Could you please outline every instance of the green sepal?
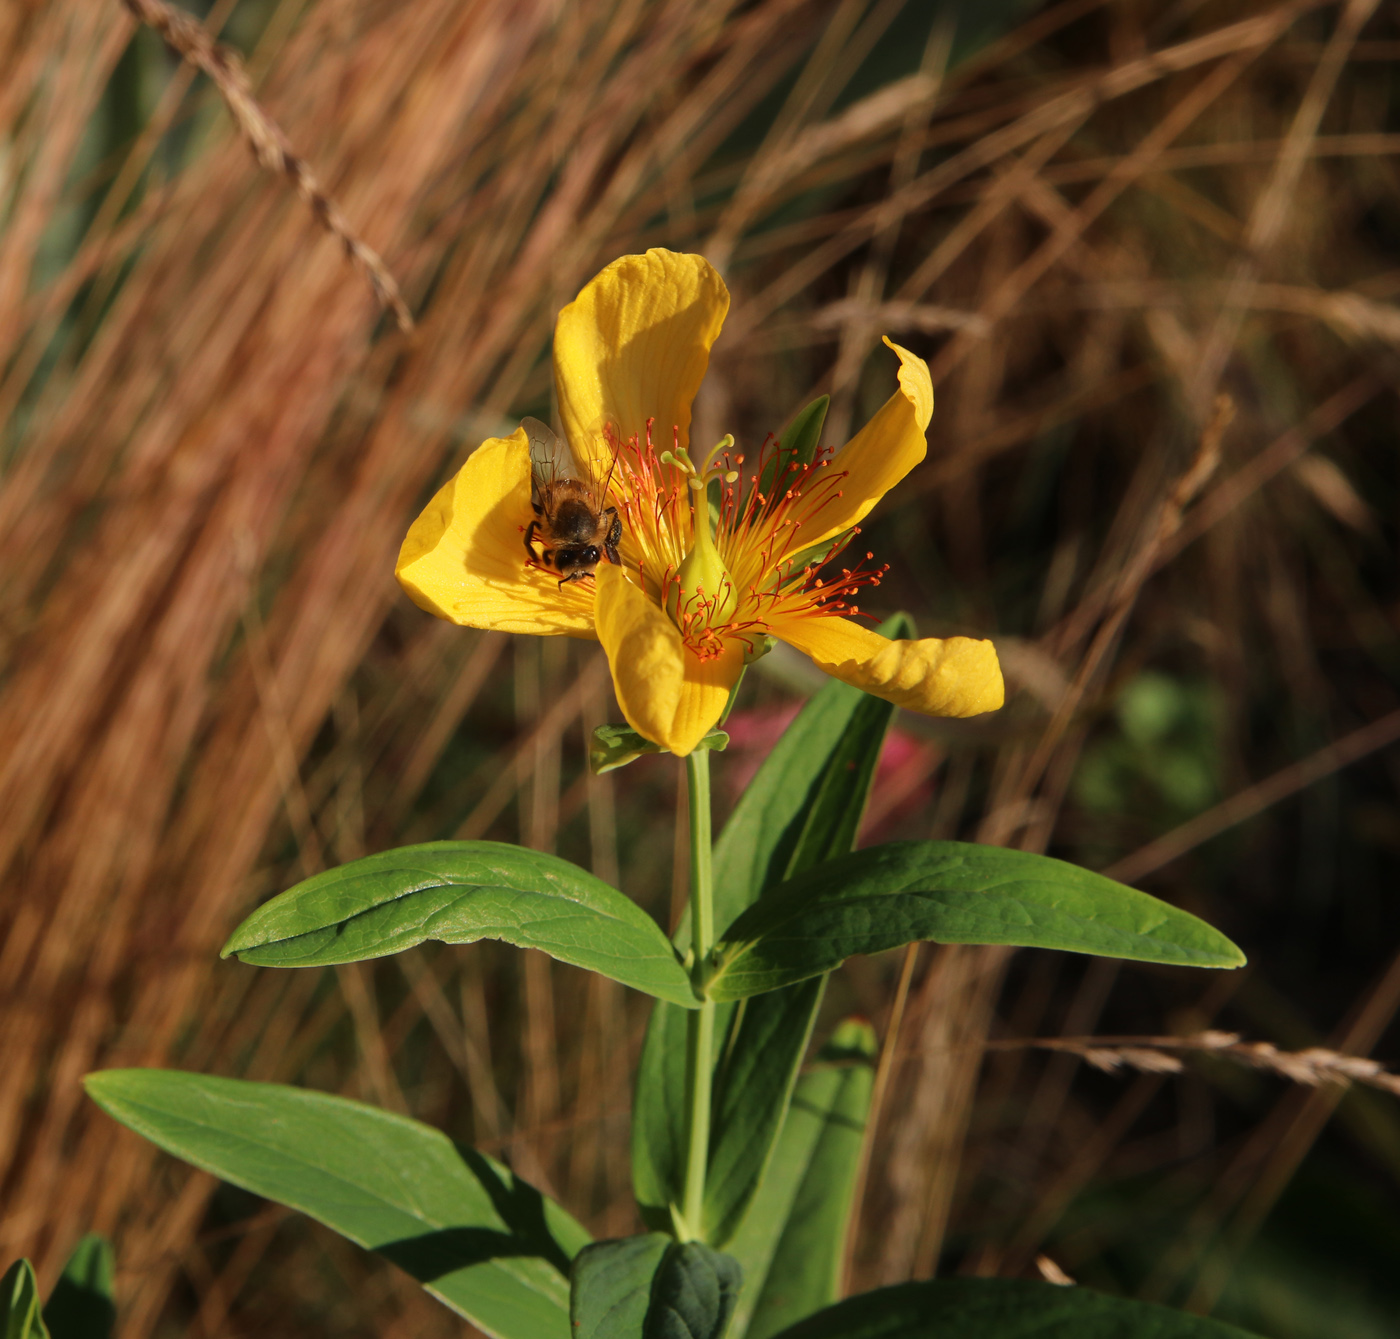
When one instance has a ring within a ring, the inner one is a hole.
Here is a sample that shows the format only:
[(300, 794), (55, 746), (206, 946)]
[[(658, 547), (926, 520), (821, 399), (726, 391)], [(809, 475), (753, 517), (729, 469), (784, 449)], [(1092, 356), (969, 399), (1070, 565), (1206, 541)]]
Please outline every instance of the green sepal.
[[(779, 642), (770, 633), (747, 641), (744, 656), (745, 669), (772, 652)], [(728, 716), (728, 706), (722, 721)]]
[[(717, 724), (717, 728), (722, 728), (727, 720), (737, 702), (743, 683), (747, 675), (747, 668), (750, 661), (746, 654), (744, 665), (729, 693), (723, 710)], [(771, 643), (773, 638), (764, 639)], [(725, 739), (726, 745), (729, 739), (726, 735)], [(717, 751), (723, 751), (722, 747)]]
[[(595, 775), (600, 775), (627, 765), (648, 754), (658, 754), (668, 752), (665, 748), (650, 741), (628, 726), (609, 724), (595, 728), (590, 742), (589, 765)], [(728, 734), (717, 728), (713, 728), (697, 743), (696, 748), (723, 752), (729, 741)]]

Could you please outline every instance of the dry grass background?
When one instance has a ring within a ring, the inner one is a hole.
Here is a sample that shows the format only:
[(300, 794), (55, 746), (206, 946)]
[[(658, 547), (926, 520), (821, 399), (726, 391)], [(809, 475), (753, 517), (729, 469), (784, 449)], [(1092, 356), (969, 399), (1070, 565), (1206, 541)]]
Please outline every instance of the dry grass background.
[[(507, 1157), (605, 1234), (630, 1231), (626, 1093), (645, 1003), (544, 959), (479, 944), (323, 974), (260, 972), (214, 960), (225, 933), (260, 898), (319, 866), (410, 839), (489, 835), (562, 850), (666, 916), (684, 895), (675, 770), (654, 759), (602, 780), (585, 773), (583, 740), (616, 710), (597, 649), (465, 632), (431, 622), (399, 598), (389, 572), (398, 541), (425, 492), (505, 418), (547, 410), (552, 313), (607, 259), (651, 244), (702, 250), (724, 269), (736, 302), (697, 411), (698, 429), (758, 440), (814, 393), (832, 393), (831, 442), (889, 393), (885, 331), (929, 357), (939, 396), (929, 455), (870, 531), (894, 570), (880, 594), (933, 631), (998, 634), (1015, 696), (997, 719), (964, 725), (903, 720), (866, 829), (878, 835), (959, 835), (1059, 852), (1117, 872), (1221, 923), (1257, 961), (1229, 980), (994, 950), (931, 948), (850, 966), (831, 991), (831, 1010), (861, 1008), (884, 1030), (883, 1099), (850, 1274), (858, 1287), (944, 1270), (1017, 1274), (1045, 1250), (1077, 1277), (1303, 1335), (1310, 1295), (1275, 1229), (1312, 1165), (1355, 1196), (1377, 1251), (1400, 1235), (1400, 1114), (1389, 1094), (1281, 1085), (1207, 1058), (1178, 1076), (1086, 1077), (1080, 1051), (1028, 1052), (1017, 1038), (1232, 1028), (1279, 1043), (1366, 1054), (1397, 1033), (1400, 925), (1384, 891), (1397, 860), (1396, 346), (1400, 339), (1399, 24), (1375, 2), (1117, 0), (931, 12), (917, 0), (417, 0), (221, 0), (199, 16), (245, 53), (251, 90), (360, 244), (383, 256), (417, 321), (405, 334), (287, 179), (254, 163), (215, 91), (114, 0), (13, 0), (0, 16), (0, 988), (0, 1248), (34, 1255), (47, 1281), (85, 1229), (116, 1236), (123, 1334), (460, 1334), (462, 1325), (392, 1271), (317, 1229), (160, 1158), (84, 1104), (77, 1079), (98, 1065), (167, 1064), (343, 1090), (419, 1116)], [(740, 710), (752, 737), (806, 689), (801, 666), (771, 657)], [(1368, 1274), (1320, 1313), (1366, 1337), (1384, 1289)]]

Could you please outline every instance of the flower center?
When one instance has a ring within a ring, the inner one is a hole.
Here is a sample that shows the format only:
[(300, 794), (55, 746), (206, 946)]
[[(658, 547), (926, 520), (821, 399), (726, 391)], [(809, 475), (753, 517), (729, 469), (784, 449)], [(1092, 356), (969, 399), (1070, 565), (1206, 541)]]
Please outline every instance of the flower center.
[(607, 435), (617, 460), (613, 478), (613, 499), (623, 518), (625, 560), (632, 560), (647, 593), (671, 615), (687, 647), (702, 661), (722, 655), (727, 642), (742, 642), (752, 652), (778, 621), (795, 618), (860, 615), (854, 597), (862, 587), (877, 586), (889, 567), (826, 569), (861, 532), (858, 526), (804, 548), (802, 536), (824, 533), (823, 515), (840, 499), (847, 472), (836, 468), (832, 449), (819, 450), (811, 462), (803, 462), (769, 435), (760, 448), (755, 468), (745, 474), (745, 455), (734, 453), (732, 437), (725, 436), (698, 468), (679, 443), (679, 428), (672, 427), (673, 447), (658, 453), (649, 419), (644, 440), (635, 435), (621, 442), (612, 431)]
[(708, 644), (707, 632), (728, 626), (739, 604), (738, 592), (715, 543), (714, 527), (718, 519), (723, 486), (738, 479), (738, 471), (714, 465), (714, 460), (734, 444), (732, 437), (726, 436), (711, 452), (702, 469), (697, 470), (683, 449), (661, 453), (661, 462), (681, 471), (690, 490), (692, 543), (673, 580), (663, 577), (663, 599), (667, 611), (687, 641)]

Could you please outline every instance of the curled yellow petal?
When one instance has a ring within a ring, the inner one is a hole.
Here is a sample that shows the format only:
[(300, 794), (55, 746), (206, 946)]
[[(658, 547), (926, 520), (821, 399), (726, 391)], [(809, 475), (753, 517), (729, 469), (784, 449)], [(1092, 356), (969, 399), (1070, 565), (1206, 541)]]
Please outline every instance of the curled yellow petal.
[(687, 650), (675, 625), (662, 609), (629, 580), (621, 568), (601, 565), (597, 573), (596, 631), (609, 660), (616, 696), (628, 723), (644, 737), (680, 756), (688, 755), (720, 717), (728, 697), (743, 668), (743, 646), (736, 644), (719, 657), (704, 662)]
[(847, 477), (841, 481), (841, 497), (823, 506), (819, 514), (804, 526), (801, 539), (805, 547), (820, 544), (859, 523), (885, 494), (892, 488), (926, 455), (926, 431), (932, 416), (934, 400), (930, 374), (924, 361), (886, 338), (883, 342), (900, 358), (899, 388), (852, 440), (837, 452), (830, 467), (844, 471)]
[(554, 363), (559, 409), (566, 434), (580, 462), (605, 471), (609, 453), (602, 431), (610, 421), (626, 439), (635, 433), (644, 441), (647, 419), (655, 418), (657, 439), (664, 449), (671, 447), (673, 426), (679, 429), (679, 446), (688, 449), (691, 405), (708, 365), (709, 351), (720, 330), (729, 305), (729, 294), (721, 278), (703, 257), (653, 249), (642, 255), (625, 256), (604, 268), (557, 317), (554, 345)]
[(455, 476), (439, 490), (412, 525), (401, 547), (394, 571), (405, 592), (425, 611), (461, 625), (519, 633), (593, 636), (593, 592), (590, 582), (571, 583), (561, 588), (555, 575), (527, 565), (523, 528), (531, 520), (529, 447), (523, 427), (510, 437), (490, 439), (477, 448)]
[(830, 617), (784, 619), (773, 624), (772, 633), (810, 656), (828, 674), (894, 704), (932, 716), (968, 717), (1001, 708), (1004, 700), (1004, 685), (996, 652), (991, 642), (961, 637), (894, 642), (850, 620)]

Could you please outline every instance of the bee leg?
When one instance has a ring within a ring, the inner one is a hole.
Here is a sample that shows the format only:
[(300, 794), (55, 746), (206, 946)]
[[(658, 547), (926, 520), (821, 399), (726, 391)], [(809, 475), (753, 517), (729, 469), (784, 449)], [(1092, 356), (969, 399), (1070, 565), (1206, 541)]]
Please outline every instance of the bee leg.
[(538, 522), (532, 520), (527, 526), (524, 533), (524, 545), (529, 559), (533, 561), (538, 561), (538, 558), (533, 548), (533, 543)]
[(582, 571), (575, 571), (561, 578), (558, 583), (558, 586), (561, 590), (564, 585), (581, 580), (584, 576), (589, 574)]
[[(612, 518), (605, 542), (605, 547), (610, 550), (616, 550), (621, 538), (622, 526), (616, 508), (610, 507), (603, 511), (602, 516)], [(610, 557), (610, 561), (616, 561), (615, 557)]]
[(604, 551), (607, 561), (612, 565), (621, 566), (620, 553), (614, 542), (605, 542)]

